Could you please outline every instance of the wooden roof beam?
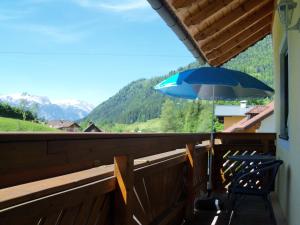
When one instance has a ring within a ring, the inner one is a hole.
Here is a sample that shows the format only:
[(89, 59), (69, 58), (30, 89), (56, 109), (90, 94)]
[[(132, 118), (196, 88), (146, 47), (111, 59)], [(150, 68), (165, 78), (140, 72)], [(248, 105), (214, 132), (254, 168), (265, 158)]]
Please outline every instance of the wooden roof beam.
[(223, 43), (224, 44), (220, 46), (207, 54), (206, 53), (206, 58), (210, 60), (213, 59), (214, 59), (223, 54), (229, 50), (233, 48), (241, 42), (246, 39), (253, 34), (262, 29), (265, 29), (267, 26), (269, 30), (270, 25), (272, 22), (272, 15), (268, 15), (270, 16), (266, 17), (258, 22), (254, 24), (247, 29), (245, 30), (235, 37), (228, 41)]
[(217, 0), (209, 2), (209, 3), (205, 8), (200, 11), (199, 12), (199, 8), (197, 8), (189, 15), (188, 15), (184, 18), (184, 22), (186, 26), (189, 26), (198, 24), (202, 22), (210, 16), (214, 14), (235, 0)]
[(195, 2), (199, 1), (197, 0), (171, 0), (170, 3), (175, 9), (183, 8), (188, 6)]
[(195, 40), (198, 41), (203, 40), (223, 29), (225, 28), (232, 23), (237, 20), (259, 8), (260, 8), (267, 3), (271, 1), (269, 0), (248, 0), (242, 4), (233, 11), (232, 12), (227, 14), (219, 19), (208, 26), (206, 27), (202, 27), (194, 36)]
[(272, 2), (269, 2), (269, 3), (263, 6), (263, 7), (256, 11), (252, 12), (249, 16), (245, 17), (236, 23), (233, 24), (227, 28), (218, 32), (213, 36), (199, 43), (199, 45), (202, 51), (205, 52), (211, 51), (211, 50), (220, 46), (226, 41), (234, 37), (245, 30), (246, 29), (253, 24), (262, 19), (263, 19), (268, 16), (273, 14), (274, 6)]
[(227, 52), (223, 55), (215, 59), (209, 60), (208, 63), (213, 66), (220, 66), (222, 65), (242, 52), (263, 38), (267, 35), (271, 33), (271, 27), (270, 25), (264, 28), (265, 29), (260, 30), (248, 38), (249, 39), (244, 40), (238, 44), (238, 45)]

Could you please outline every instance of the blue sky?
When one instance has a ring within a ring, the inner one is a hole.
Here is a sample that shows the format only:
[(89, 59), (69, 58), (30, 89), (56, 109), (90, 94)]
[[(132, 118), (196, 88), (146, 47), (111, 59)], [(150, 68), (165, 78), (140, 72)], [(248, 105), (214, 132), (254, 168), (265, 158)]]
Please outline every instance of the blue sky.
[(195, 60), (169, 28), (149, 5), (146, 0), (0, 0), (0, 94), (23, 92), (50, 97), (52, 99), (76, 99), (85, 100), (96, 105), (113, 95), (121, 88), (133, 80), (161, 75)]

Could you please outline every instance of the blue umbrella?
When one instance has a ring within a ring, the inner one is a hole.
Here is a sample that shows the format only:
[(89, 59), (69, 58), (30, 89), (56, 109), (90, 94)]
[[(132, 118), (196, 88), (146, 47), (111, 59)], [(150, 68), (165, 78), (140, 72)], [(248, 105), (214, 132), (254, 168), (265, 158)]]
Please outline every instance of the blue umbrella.
[[(233, 100), (251, 98), (265, 98), (273, 95), (274, 90), (259, 80), (245, 73), (224, 68), (208, 67), (203, 67), (201, 68), (188, 70), (176, 74), (156, 85), (154, 88), (169, 96), (178, 97), (188, 99), (197, 99), (212, 100), (213, 102), (212, 106), (213, 110), (212, 124), (211, 139), (211, 143), (213, 143), (214, 111), (214, 100)], [(209, 167), (208, 170), (209, 179), (208, 186), (208, 190), (211, 190), (211, 169), (212, 155), (210, 152), (208, 160)]]
[(172, 76), (155, 86), (155, 89), (160, 91), (167, 95), (183, 98), (190, 99), (220, 100), (233, 100), (249, 98), (262, 98), (270, 96), (274, 93), (274, 90), (259, 80), (243, 72), (231, 70), (223, 68), (207, 67), (203, 67), (198, 69), (193, 69), (178, 73)]

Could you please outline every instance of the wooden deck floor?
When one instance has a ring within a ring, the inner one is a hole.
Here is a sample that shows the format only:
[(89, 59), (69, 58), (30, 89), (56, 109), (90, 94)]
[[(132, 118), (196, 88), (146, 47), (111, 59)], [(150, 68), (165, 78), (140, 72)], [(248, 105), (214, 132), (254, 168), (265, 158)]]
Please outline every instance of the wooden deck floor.
[[(241, 201), (238, 207), (238, 209), (234, 214), (233, 218), (230, 225), (274, 225), (271, 220), (269, 215), (269, 210), (265, 208), (264, 203), (260, 198), (254, 197), (247, 197)], [(202, 210), (197, 213), (193, 221), (186, 225), (229, 225), (230, 215), (225, 209), (228, 207), (228, 201), (224, 198), (222, 198), (225, 205), (224, 209), (219, 213), (215, 211), (206, 211)]]

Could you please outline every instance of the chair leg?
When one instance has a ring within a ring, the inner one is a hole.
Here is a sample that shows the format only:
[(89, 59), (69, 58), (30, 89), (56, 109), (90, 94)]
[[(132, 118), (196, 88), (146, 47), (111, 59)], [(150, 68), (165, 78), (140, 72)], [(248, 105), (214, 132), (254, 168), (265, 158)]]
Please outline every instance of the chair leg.
[(272, 204), (269, 196), (267, 195), (268, 196), (264, 196), (264, 200), (266, 205), (267, 205), (270, 215), (271, 222), (273, 225), (277, 225), (277, 224), (274, 213)]
[(235, 215), (233, 214), (235, 214), (236, 202), (237, 199), (235, 194), (231, 193), (229, 197), (230, 198), (229, 201), (230, 201), (229, 204), (230, 204), (228, 212), (229, 216), (228, 225), (230, 225)]

